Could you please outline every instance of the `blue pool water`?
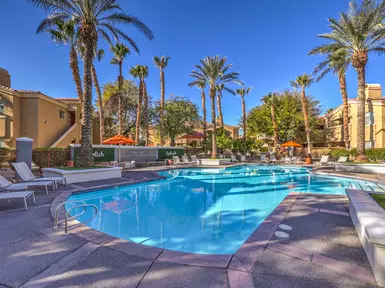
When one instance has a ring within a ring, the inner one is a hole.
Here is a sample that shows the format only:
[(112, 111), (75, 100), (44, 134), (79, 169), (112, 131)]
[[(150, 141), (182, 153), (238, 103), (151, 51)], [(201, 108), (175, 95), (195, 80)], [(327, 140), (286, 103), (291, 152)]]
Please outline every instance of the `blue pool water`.
[[(314, 176), (308, 173), (307, 169), (272, 166), (242, 166), (228, 169), (204, 169), (194, 168), (159, 172), (168, 179), (149, 183), (127, 186), (75, 195), (68, 200), (82, 200), (89, 204), (95, 204), (99, 209), (99, 214), (88, 226), (113, 236), (144, 244), (178, 251), (208, 254), (223, 254), (234, 253), (250, 235), (279, 204), (290, 192), (299, 192), (329, 194), (344, 194), (345, 188), (357, 188), (373, 190), (382, 190), (379, 186), (372, 183), (339, 178)], [(88, 209), (80, 220), (86, 220), (90, 218), (93, 209)]]

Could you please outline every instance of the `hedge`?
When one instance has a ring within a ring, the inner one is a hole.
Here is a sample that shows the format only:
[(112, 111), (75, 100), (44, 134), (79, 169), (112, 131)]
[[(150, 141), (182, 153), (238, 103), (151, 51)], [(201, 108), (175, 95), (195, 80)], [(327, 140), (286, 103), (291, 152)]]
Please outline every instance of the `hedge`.
[(65, 162), (69, 160), (70, 160), (71, 152), (69, 149), (51, 148), (37, 148), (32, 150), (32, 161), (38, 166), (42, 168), (49, 167), (60, 167), (65, 166)]
[(365, 155), (368, 159), (369, 161), (374, 162), (383, 162), (385, 159), (385, 148), (371, 148), (365, 150)]

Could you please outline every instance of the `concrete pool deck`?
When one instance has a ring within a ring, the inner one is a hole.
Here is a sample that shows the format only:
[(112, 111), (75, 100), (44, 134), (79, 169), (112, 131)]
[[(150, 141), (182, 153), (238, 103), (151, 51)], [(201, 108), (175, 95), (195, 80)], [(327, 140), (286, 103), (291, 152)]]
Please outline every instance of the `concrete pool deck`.
[[(105, 180), (65, 186), (60, 186), (59, 193), (46, 196), (37, 192), (37, 205), (30, 204), (28, 211), (21, 211), (16, 201), (0, 203), (0, 287), (231, 287), (377, 287), (366, 257), (347, 211), (348, 199), (344, 196), (305, 194), (290, 194), (258, 228), (234, 255), (200, 255), (170, 251), (117, 239), (94, 230), (81, 227), (75, 229), (66, 237), (62, 232), (56, 233), (52, 231), (53, 221), (51, 215), (51, 208), (65, 200), (73, 192), (102, 188), (111, 185), (119, 185), (159, 179), (152, 171), (135, 171), (124, 174), (122, 179)], [(288, 238), (278, 238), (275, 234), (276, 231), (288, 233)], [(279, 224), (289, 225), (291, 230), (280, 229)]]

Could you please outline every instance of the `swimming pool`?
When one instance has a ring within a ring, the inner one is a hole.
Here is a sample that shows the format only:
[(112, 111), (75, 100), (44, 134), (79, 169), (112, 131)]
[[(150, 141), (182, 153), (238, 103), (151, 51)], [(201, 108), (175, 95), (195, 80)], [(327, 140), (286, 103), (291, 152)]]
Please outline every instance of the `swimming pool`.
[[(87, 225), (95, 229), (116, 237), (144, 244), (178, 251), (207, 254), (230, 254), (235, 252), (253, 232), (290, 192), (299, 192), (329, 194), (344, 194), (345, 188), (357, 188), (378, 191), (384, 188), (372, 183), (339, 178), (311, 175), (307, 169), (272, 166), (245, 165), (226, 169), (213, 169), (195, 168), (165, 171), (158, 173), (168, 178), (164, 180), (74, 195), (68, 200), (82, 200), (89, 204), (95, 204), (99, 209), (98, 217)], [(90, 208), (79, 220), (83, 221), (90, 218), (92, 212)]]

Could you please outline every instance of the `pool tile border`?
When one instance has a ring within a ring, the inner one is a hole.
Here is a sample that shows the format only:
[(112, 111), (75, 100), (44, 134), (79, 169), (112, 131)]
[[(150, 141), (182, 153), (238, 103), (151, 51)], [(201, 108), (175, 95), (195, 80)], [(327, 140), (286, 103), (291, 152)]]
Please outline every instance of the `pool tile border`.
[[(376, 283), (373, 276), (361, 267), (351, 263), (347, 263), (321, 255), (314, 254), (305, 250), (271, 241), (271, 239), (288, 212), (292, 209), (296, 210), (304, 206), (302, 202), (298, 205), (294, 205), (300, 195), (307, 196), (300, 192), (291, 192), (257, 228), (234, 254), (212, 255), (214, 254), (198, 254), (181, 252), (149, 246), (114, 237), (99, 231), (93, 229), (76, 221), (73, 223), (79, 223), (77, 227), (68, 231), (70, 233), (86, 239), (93, 243), (119, 251), (128, 255), (144, 257), (153, 260), (194, 266), (226, 269), (230, 288), (246, 287), (254, 287), (252, 278), (250, 273), (262, 252), (267, 249), (299, 259), (303, 261), (313, 263), (335, 271), (353, 278), (364, 280), (372, 283)], [(95, 186), (90, 188), (76, 189), (63, 192), (56, 197), (52, 203), (51, 208), (51, 216), (54, 217), (55, 210), (60, 204), (68, 199), (71, 195), (115, 187), (154, 181), (163, 179), (154, 173), (155, 178), (146, 179), (141, 181), (128, 181), (114, 184)], [(326, 213), (335, 215), (348, 216), (349, 212), (344, 212), (325, 209), (312, 208), (307, 210), (311, 212)], [(59, 211), (59, 217), (64, 216), (65, 210), (63, 205)], [(335, 198), (339, 201), (338, 194)]]

